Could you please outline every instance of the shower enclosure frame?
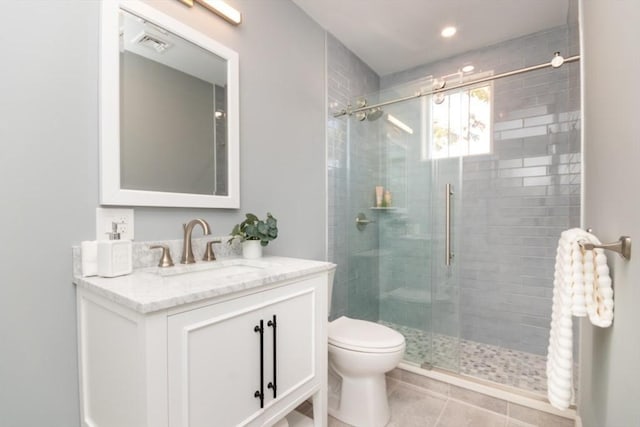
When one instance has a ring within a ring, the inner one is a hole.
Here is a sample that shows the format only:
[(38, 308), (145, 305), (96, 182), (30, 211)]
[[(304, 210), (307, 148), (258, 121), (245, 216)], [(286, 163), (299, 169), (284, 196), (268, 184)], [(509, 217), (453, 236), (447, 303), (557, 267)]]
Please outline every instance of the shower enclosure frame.
[[(431, 99), (430, 96), (480, 84), (486, 82), (490, 82), (495, 80), (549, 67), (557, 68), (565, 62), (569, 63), (580, 60), (580, 56), (572, 56), (566, 59), (562, 59), (557, 52), (552, 61), (546, 63), (498, 74), (483, 78), (468, 81), (446, 87), (435, 88), (432, 90), (420, 90), (413, 95), (367, 105), (358, 106), (354, 108), (350, 106), (332, 115), (335, 117), (341, 117), (347, 115), (356, 115), (362, 112), (360, 120), (366, 119), (369, 113), (373, 112), (378, 113), (382, 108), (418, 98)], [(384, 215), (385, 211), (375, 211), (372, 222), (379, 220), (380, 215)], [(428, 361), (419, 365), (430, 369), (434, 364)], [(442, 209), (447, 213), (443, 216), (450, 220), (451, 209)], [(461, 182), (453, 187), (456, 192), (462, 190)], [(460, 207), (462, 200), (454, 200), (454, 204)], [(443, 195), (451, 193), (450, 188), (442, 191)], [(366, 219), (361, 218), (362, 223), (366, 222)], [(450, 249), (445, 252), (450, 255)], [(440, 365), (435, 364), (436, 368)], [(452, 370), (457, 371), (454, 367)]]

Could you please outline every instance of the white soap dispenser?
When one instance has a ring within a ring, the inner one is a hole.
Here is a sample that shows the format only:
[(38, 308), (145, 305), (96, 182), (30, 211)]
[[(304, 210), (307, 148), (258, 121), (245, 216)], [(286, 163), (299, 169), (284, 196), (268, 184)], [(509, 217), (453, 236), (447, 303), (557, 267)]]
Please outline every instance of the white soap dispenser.
[(129, 240), (120, 240), (120, 234), (117, 230), (117, 222), (112, 223), (112, 232), (108, 233), (110, 240), (101, 240), (97, 242), (97, 275), (104, 277), (115, 277), (128, 274), (132, 272), (132, 242)]

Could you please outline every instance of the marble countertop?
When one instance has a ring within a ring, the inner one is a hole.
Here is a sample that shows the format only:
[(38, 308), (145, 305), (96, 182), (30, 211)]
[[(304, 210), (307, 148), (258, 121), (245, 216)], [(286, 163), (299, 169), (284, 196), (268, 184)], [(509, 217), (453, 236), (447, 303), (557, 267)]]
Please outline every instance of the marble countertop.
[(149, 313), (211, 298), (220, 297), (241, 291), (258, 288), (278, 282), (302, 277), (335, 269), (335, 264), (325, 262), (282, 257), (265, 257), (255, 260), (247, 260), (240, 257), (230, 257), (211, 262), (201, 262), (189, 265), (177, 265), (169, 268), (149, 267), (137, 269), (131, 274), (114, 278), (90, 277), (74, 276), (74, 283), (78, 286), (103, 296), (110, 300), (141, 313)]

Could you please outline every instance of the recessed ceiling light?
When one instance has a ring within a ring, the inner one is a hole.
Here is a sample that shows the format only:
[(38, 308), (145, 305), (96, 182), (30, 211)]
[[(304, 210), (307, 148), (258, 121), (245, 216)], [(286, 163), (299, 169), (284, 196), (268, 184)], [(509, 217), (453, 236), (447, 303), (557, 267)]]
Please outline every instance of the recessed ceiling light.
[(472, 65), (467, 65), (461, 68), (462, 72), (466, 73), (471, 72), (473, 71), (475, 67)]
[(441, 32), (441, 36), (447, 38), (451, 37), (456, 34), (457, 30), (457, 28), (453, 26), (446, 26)]

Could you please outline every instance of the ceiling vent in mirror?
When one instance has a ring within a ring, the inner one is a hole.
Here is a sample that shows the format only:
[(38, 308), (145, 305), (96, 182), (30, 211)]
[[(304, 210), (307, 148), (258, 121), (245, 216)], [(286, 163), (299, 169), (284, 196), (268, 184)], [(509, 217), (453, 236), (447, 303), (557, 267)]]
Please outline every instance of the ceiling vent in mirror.
[(132, 41), (132, 43), (141, 45), (153, 50), (161, 54), (163, 53), (173, 45), (163, 40), (157, 36), (147, 32), (143, 31), (136, 36)]

